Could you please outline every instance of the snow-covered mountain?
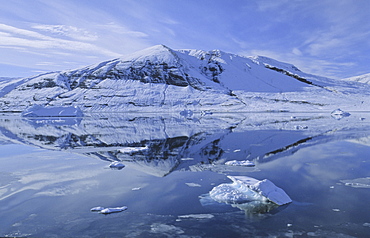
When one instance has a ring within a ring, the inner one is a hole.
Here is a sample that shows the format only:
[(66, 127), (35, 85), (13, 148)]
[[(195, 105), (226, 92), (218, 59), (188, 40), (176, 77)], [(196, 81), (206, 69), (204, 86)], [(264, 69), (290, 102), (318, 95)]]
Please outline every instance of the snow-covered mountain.
[(367, 74), (351, 77), (343, 79), (344, 80), (348, 81), (352, 81), (368, 84), (370, 84), (370, 73), (368, 74)]
[(264, 57), (244, 57), (215, 50), (211, 51), (191, 50), (173, 50), (163, 45), (159, 45), (126, 56), (79, 69), (46, 73), (32, 77), (0, 82), (0, 111), (21, 111), (35, 104), (47, 106), (78, 106), (84, 112), (104, 111), (109, 112), (146, 111), (180, 111), (186, 109), (194, 111), (226, 111), (315, 110), (332, 110), (340, 106), (346, 110), (355, 108), (361, 110), (370, 107), (363, 103), (369, 97), (370, 87), (361, 85), (356, 82), (338, 81), (304, 73), (292, 65)]

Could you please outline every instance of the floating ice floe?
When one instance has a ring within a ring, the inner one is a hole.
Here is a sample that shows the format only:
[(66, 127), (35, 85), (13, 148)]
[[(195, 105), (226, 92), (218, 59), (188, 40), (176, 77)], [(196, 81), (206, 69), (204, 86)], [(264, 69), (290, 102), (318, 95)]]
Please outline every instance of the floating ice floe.
[(39, 105), (35, 105), (30, 107), (23, 111), (21, 115), (24, 117), (83, 117), (83, 113), (80, 108), (72, 106), (68, 107), (61, 107), (63, 106), (58, 107), (44, 106)]
[(366, 177), (364, 178), (358, 178), (350, 180), (341, 180), (339, 181), (343, 183), (347, 186), (350, 186), (356, 188), (370, 188), (370, 177)]
[(116, 161), (112, 162), (109, 166), (110, 168), (120, 170), (124, 168), (126, 166), (120, 162)]
[(107, 208), (102, 207), (98, 206), (100, 207), (94, 207), (89, 210), (93, 212), (98, 212), (102, 214), (108, 214), (121, 212), (128, 209), (127, 208), (126, 206), (119, 207)]
[(146, 150), (149, 148), (146, 146), (144, 147), (126, 147), (119, 149), (119, 152), (124, 153), (132, 153), (140, 151)]
[(201, 185), (196, 183), (185, 183), (187, 186), (192, 187), (201, 187)]
[(191, 214), (187, 215), (181, 215), (177, 217), (180, 219), (209, 219), (214, 218), (214, 215), (210, 214)]
[(232, 160), (233, 161), (228, 161), (224, 164), (226, 165), (233, 166), (239, 166), (254, 167), (255, 165), (253, 161), (246, 160), (242, 161)]
[(343, 117), (347, 117), (351, 115), (351, 114), (340, 109), (337, 109), (333, 111), (332, 110), (331, 115), (332, 117), (338, 120), (342, 119)]
[(247, 203), (253, 201), (267, 202), (271, 202), (277, 205), (283, 205), (292, 202), (290, 198), (283, 189), (279, 188), (270, 181), (266, 179), (262, 180), (261, 181), (250, 177), (244, 176), (227, 176), (234, 182), (231, 184), (222, 184), (213, 188), (210, 192), (210, 197), (215, 200), (219, 202), (224, 202), (230, 204), (236, 204)]
[(95, 212), (99, 212), (104, 209), (106, 208), (99, 206), (98, 207), (94, 207), (90, 209), (90, 211)]

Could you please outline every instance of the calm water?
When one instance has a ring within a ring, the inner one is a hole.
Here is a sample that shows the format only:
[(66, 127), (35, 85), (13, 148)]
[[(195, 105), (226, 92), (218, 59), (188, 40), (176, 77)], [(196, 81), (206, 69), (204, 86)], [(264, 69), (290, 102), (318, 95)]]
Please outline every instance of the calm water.
[[(297, 237), (369, 237), (370, 230), (370, 113), (355, 114), (339, 120), (325, 114), (273, 114), (211, 115), (187, 118), (179, 116), (133, 115), (94, 115), (84, 118), (69, 120), (62, 119), (54, 120), (46, 119), (26, 120), (16, 116), (3, 115), (0, 119), (0, 236), (65, 237)], [(243, 175), (259, 179), (267, 178), (286, 191), (294, 202), (263, 213), (250, 209), (240, 209), (227, 204), (213, 201), (207, 194), (214, 187), (223, 183), (232, 183), (226, 175)], [(127, 211), (107, 215), (91, 212), (91, 208), (98, 206), (108, 207), (127, 206)], [(250, 168), (223, 165), (226, 161), (252, 159), (257, 166)], [(111, 161), (120, 161), (127, 166), (121, 170), (109, 169)]]

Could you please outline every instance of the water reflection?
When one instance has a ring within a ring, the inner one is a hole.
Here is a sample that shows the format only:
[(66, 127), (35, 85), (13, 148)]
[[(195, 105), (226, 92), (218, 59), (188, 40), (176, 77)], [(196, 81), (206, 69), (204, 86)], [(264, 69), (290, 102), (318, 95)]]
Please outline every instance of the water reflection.
[[(370, 190), (366, 189), (369, 175), (368, 146), (370, 131), (368, 115), (354, 113), (340, 120), (333, 119), (329, 114), (250, 113), (230, 115), (225, 114), (184, 117), (177, 115), (91, 115), (76, 121), (25, 120), (17, 116), (3, 115), (0, 119), (1, 168), (0, 173), (0, 211), (4, 216), (0, 217), (0, 236), (55, 236), (72, 237), (100, 236), (143, 237), (165, 234), (175, 236), (179, 234), (208, 237), (223, 236), (243, 237), (250, 236), (323, 235), (340, 236), (344, 234), (359, 236), (366, 234), (368, 228), (362, 224), (369, 224), (366, 198)], [(228, 181), (225, 175), (252, 175), (259, 179), (267, 178), (286, 191), (293, 200), (291, 205), (277, 208), (257, 202), (231, 204), (207, 203), (207, 198), (198, 196), (208, 193), (212, 188)], [(90, 213), (90, 209), (95, 206), (113, 207), (127, 205), (128, 211), (105, 217)], [(247, 159), (254, 162), (256, 167), (226, 166), (225, 162), (233, 160), (243, 161)], [(116, 160), (126, 165), (122, 170), (110, 170), (109, 165)]]
[[(367, 115), (352, 115), (339, 121), (334, 120), (329, 114), (312, 114), (266, 113), (254, 114), (247, 114), (193, 115), (189, 118), (185, 118), (180, 115), (143, 115), (129, 114), (99, 115), (95, 114), (82, 118), (48, 118), (26, 119), (15, 116), (11, 117), (7, 116), (0, 117), (0, 140), (26, 144), (46, 149), (68, 151), (103, 160), (109, 162), (119, 161), (127, 163), (138, 169), (160, 177), (165, 176), (176, 170), (196, 170), (211, 169), (205, 165), (217, 166), (222, 165), (227, 161), (234, 159), (239, 161), (247, 158), (258, 163), (265, 163), (293, 153), (303, 148), (340, 139), (364, 140), (365, 131), (369, 129), (369, 122), (357, 120)], [(193, 158), (185, 161), (181, 158)]]

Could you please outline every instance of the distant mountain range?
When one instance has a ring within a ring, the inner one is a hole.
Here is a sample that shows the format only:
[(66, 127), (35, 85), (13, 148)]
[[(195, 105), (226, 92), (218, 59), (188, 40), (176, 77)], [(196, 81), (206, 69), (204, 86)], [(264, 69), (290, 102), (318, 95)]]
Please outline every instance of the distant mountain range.
[(20, 112), (33, 105), (54, 106), (78, 106), (83, 112), (156, 112), (160, 111), (175, 112), (186, 110), (194, 112), (277, 111), (302, 111), (333, 110), (339, 107), (345, 110), (368, 110), (370, 107), (367, 102), (370, 95), (370, 85), (357, 82), (363, 80), (335, 80), (302, 72), (295, 66), (264, 57), (245, 57), (227, 53), (217, 50), (210, 51), (194, 50), (175, 50), (163, 45), (159, 45), (126, 56), (79, 69), (45, 73), (36, 76), (25, 78), (17, 78), (9, 80), (0, 79), (0, 112)]

